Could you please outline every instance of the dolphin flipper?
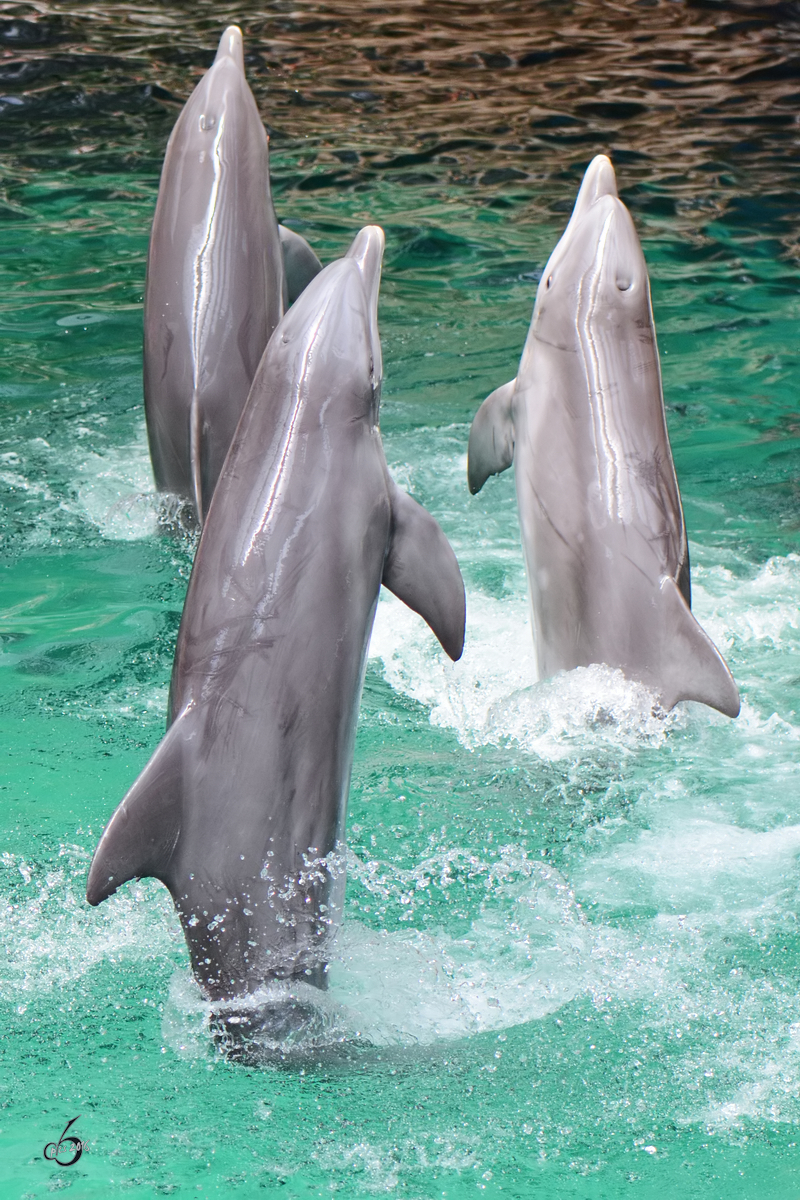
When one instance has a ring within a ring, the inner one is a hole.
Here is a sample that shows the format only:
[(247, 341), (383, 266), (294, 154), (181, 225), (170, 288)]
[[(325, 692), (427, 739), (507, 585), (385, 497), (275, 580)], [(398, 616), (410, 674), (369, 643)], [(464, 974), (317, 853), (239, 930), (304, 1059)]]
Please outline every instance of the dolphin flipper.
[(473, 421), (470, 432), (468, 448), (468, 483), (471, 494), (476, 494), (490, 475), (497, 474), (508, 468), (513, 463), (515, 438), (512, 414), (512, 399), (516, 383), (514, 378), (508, 383), (496, 389), (482, 403)]
[(740, 709), (739, 692), (730, 671), (714, 645), (692, 614), (678, 586), (671, 577), (663, 577), (657, 602), (659, 624), (661, 631), (661, 671), (660, 688), (664, 707), (670, 709), (680, 700), (692, 700), (704, 703), (731, 717), (736, 717)]
[(287, 302), (291, 306), (307, 285), (322, 269), (322, 264), (307, 241), (300, 235), (283, 225), (278, 225), (288, 297)]
[(456, 662), (461, 656), (464, 644), (466, 605), (464, 584), (454, 552), (439, 525), (431, 515), (395, 484), (390, 489), (392, 513), (392, 535), (382, 577), (383, 584), (426, 621), (451, 659)]
[(87, 901), (95, 907), (130, 879), (151, 876), (167, 883), (168, 868), (180, 835), (182, 811), (183, 742), (186, 736), (187, 709), (171, 726), (148, 763), (113, 815), (95, 851), (87, 882)]

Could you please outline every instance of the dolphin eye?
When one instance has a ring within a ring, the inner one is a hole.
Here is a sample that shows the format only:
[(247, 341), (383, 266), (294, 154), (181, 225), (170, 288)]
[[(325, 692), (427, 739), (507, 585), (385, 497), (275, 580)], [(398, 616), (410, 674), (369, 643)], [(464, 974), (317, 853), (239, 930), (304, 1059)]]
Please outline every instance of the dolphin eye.
[(546, 290), (549, 290), (552, 284), (553, 280), (553, 276), (552, 274), (547, 278), (546, 283)]

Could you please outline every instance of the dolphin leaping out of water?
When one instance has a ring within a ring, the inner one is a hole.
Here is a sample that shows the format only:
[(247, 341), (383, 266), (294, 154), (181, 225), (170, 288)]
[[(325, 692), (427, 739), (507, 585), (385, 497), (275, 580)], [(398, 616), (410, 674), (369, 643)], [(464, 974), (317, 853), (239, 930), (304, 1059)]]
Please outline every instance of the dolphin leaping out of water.
[(149, 247), (144, 307), (144, 398), (150, 452), (157, 488), (190, 498), (202, 523), (262, 353), (285, 308), (321, 267), (312, 250), (298, 234), (278, 227), (271, 200), (267, 136), (245, 76), (241, 30), (231, 25), (223, 33), (214, 63), (190, 96), (170, 136), (164, 162)]
[(325, 959), (339, 922), (344, 890), (343, 830), (358, 710), (370, 633), (382, 583), (425, 618), (453, 660), (462, 652), (465, 620), (464, 586), (454, 553), (435, 520), (391, 480), (378, 429), (381, 360), (377, 308), (384, 237), (379, 227), (366, 227), (356, 238), (348, 254), (319, 273), (280, 322), (265, 352), (208, 512), (189, 585), (172, 674), (168, 733), (113, 816), (96, 850), (88, 878), (87, 899), (96, 905), (134, 876), (155, 876), (169, 888), (184, 930), (195, 976), (210, 1001), (233, 1001), (276, 979), (323, 983)]
[(726, 664), (690, 611), (690, 570), (685, 524), (667, 431), (647, 269), (630, 214), (618, 196), (613, 166), (600, 154), (588, 167), (568, 226), (544, 269), (517, 377), (489, 395), (474, 418), (469, 440), (468, 483), (474, 495), (489, 477), (513, 464), (540, 676), (593, 663), (605, 663), (650, 686), (666, 709), (685, 699), (703, 702), (732, 717), (739, 713), (739, 692)]

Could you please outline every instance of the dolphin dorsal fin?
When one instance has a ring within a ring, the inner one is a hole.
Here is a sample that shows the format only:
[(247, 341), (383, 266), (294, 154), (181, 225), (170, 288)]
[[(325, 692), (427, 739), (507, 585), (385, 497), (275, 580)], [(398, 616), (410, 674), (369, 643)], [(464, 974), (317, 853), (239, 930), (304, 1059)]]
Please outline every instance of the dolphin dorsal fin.
[(657, 604), (662, 632), (660, 686), (664, 707), (668, 709), (681, 700), (692, 700), (704, 703), (731, 717), (736, 717), (740, 709), (740, 699), (737, 686), (723, 658), (691, 612), (675, 581), (669, 577), (664, 577), (661, 582)]
[(90, 905), (97, 905), (130, 879), (151, 876), (167, 882), (168, 870), (181, 831), (183, 743), (186, 733), (187, 709), (172, 725), (137, 780), (116, 809), (95, 851), (87, 882), (87, 899)]
[(322, 264), (308, 242), (300, 235), (283, 225), (278, 225), (287, 290), (287, 305), (293, 304), (308, 284), (322, 269)]
[(464, 644), (466, 605), (464, 584), (453, 549), (435, 519), (409, 496), (392, 483), (390, 489), (392, 516), (392, 535), (384, 567), (382, 582), (393, 593), (426, 621), (451, 659), (455, 661), (460, 658)]
[(476, 495), (489, 476), (504, 471), (512, 464), (514, 456), (515, 436), (512, 415), (512, 399), (516, 383), (515, 378), (495, 390), (483, 401), (473, 421), (470, 432), (468, 450), (468, 481), (470, 492)]

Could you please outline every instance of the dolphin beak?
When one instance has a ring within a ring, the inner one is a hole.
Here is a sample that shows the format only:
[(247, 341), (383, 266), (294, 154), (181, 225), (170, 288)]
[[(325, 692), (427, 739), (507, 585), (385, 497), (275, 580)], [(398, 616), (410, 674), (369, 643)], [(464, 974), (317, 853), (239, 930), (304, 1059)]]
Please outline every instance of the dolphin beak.
[(366, 294), (370, 318), (370, 328), (372, 348), (374, 387), (379, 387), (382, 374), (382, 359), (377, 319), (380, 282), (383, 253), (385, 245), (385, 234), (380, 226), (367, 226), (362, 229), (354, 240), (345, 257), (355, 261), (361, 274)]
[(214, 62), (214, 66), (225, 59), (232, 59), (244, 75), (243, 37), (240, 28), (234, 24), (226, 28), (222, 35)]
[(362, 229), (354, 240), (345, 257), (354, 259), (360, 270), (371, 308), (377, 313), (377, 303), (383, 254), (385, 243), (385, 234), (380, 226), (367, 226)]
[(606, 195), (618, 198), (618, 194), (614, 169), (609, 158), (605, 155), (597, 155), (588, 166), (575, 203), (571, 220), (579, 219), (597, 200)]

